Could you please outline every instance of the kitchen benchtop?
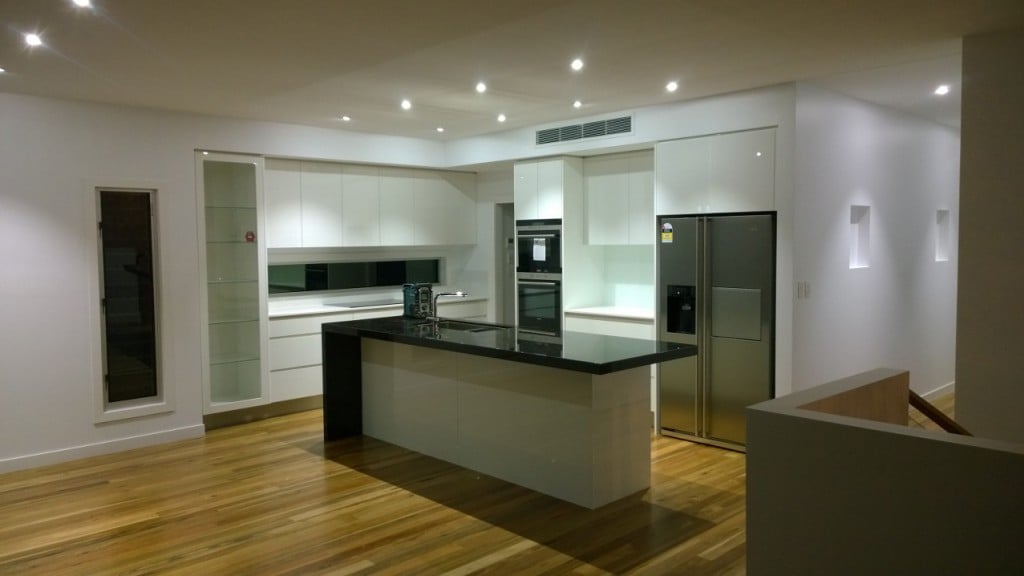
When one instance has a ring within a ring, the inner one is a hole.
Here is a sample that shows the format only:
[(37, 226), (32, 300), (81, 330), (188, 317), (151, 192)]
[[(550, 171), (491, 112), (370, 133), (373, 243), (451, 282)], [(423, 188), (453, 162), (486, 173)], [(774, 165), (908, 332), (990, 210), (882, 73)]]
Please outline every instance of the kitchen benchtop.
[(635, 321), (642, 321), (653, 322), (654, 318), (654, 314), (651, 310), (644, 308), (616, 306), (602, 306), (598, 307), (589, 307), (566, 309), (565, 314), (569, 315), (599, 317), (599, 318), (620, 319)]
[(439, 328), (435, 328), (429, 321), (396, 316), (392, 317), (325, 323), (322, 328), (326, 340), (330, 334), (357, 336), (514, 361), (600, 375), (696, 355), (698, 349), (692, 345), (566, 331), (557, 343), (535, 341), (527, 334), (521, 334), (513, 327), (480, 322), (442, 321)]

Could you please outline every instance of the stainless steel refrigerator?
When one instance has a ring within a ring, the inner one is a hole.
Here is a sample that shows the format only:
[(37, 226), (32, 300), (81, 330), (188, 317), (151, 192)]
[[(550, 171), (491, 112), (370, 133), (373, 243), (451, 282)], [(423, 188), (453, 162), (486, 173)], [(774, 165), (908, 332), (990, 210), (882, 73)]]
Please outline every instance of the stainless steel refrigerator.
[(776, 224), (774, 212), (720, 215), (659, 216), (658, 271), (658, 329), (661, 340), (698, 345), (698, 356), (659, 364), (659, 410), (662, 433), (739, 449), (746, 444), (745, 407), (774, 397), (775, 265)]

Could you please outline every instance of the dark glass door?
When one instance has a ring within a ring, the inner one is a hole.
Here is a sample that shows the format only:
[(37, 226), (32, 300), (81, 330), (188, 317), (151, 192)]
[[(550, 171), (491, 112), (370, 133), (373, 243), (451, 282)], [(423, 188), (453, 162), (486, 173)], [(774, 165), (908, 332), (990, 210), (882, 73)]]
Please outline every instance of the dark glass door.
[(559, 281), (519, 280), (518, 285), (519, 320), (518, 328), (522, 331), (558, 336), (561, 332), (561, 289)]
[(152, 193), (147, 191), (100, 190), (101, 250), (105, 378), (106, 402), (110, 403), (158, 396), (158, 360), (157, 356), (152, 214)]

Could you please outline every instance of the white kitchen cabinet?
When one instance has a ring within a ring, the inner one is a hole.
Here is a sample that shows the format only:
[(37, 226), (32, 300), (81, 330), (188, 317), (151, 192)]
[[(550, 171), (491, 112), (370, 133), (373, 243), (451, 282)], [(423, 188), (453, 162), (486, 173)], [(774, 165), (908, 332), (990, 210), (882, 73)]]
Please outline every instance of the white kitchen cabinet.
[(447, 243), (454, 245), (475, 245), (477, 241), (477, 208), (476, 177), (475, 173), (455, 172), (445, 172), (441, 175), (445, 183), (447, 225)]
[(415, 245), (441, 245), (448, 244), (449, 228), (453, 223), (449, 211), (449, 204), (451, 197), (446, 180), (438, 173), (424, 170), (416, 171), (416, 178), (420, 180), (417, 186), (417, 192), (413, 200), (417, 217), (413, 227)]
[(655, 185), (656, 209), (658, 214), (682, 214), (773, 210), (774, 204), (775, 128), (768, 128), (733, 133), (719, 134), (658, 143), (655, 149)]
[(266, 204), (270, 233), (268, 246), (272, 248), (317, 247), (348, 247), (475, 244), (477, 234), (475, 174), (470, 173), (270, 159), (265, 178), (272, 191)]
[(237, 155), (211, 154), (197, 156), (198, 187), (200, 195), (200, 240), (206, 249), (201, 252), (201, 275), (205, 288), (202, 294), (201, 312), (204, 329), (201, 335), (203, 362), (204, 413), (212, 413), (261, 405), (268, 401), (268, 388), (266, 342), (263, 335), (267, 333), (267, 283), (262, 211), (262, 180), (259, 176), (264, 168), (262, 158)]
[(415, 227), (418, 217), (415, 202), (416, 197), (425, 187), (416, 170), (397, 168), (381, 168), (379, 189), (380, 197), (380, 228), (381, 246), (403, 246), (415, 244)]
[(354, 318), (351, 312), (308, 315), (276, 318), (269, 320), (269, 401), (277, 402), (322, 394), (322, 360), (321, 329), (322, 323), (350, 320)]
[(381, 245), (380, 204), (380, 169), (374, 166), (344, 165), (342, 169), (342, 183), (343, 239), (344, 245), (350, 247), (377, 246)]
[(566, 187), (577, 185), (581, 172), (581, 161), (577, 158), (555, 158), (517, 162), (514, 167), (514, 210), (516, 220), (543, 219), (563, 219), (563, 192)]
[[(269, 402), (276, 402), (318, 395), (322, 393), (322, 342), (321, 338), (322, 324), (332, 322), (396, 316), (403, 314), (401, 306), (381, 307), (327, 314), (310, 314), (272, 318), (269, 322)], [(469, 300), (442, 297), (438, 302), (439, 314), (446, 318), (485, 319), (487, 314), (487, 299)]]
[(340, 164), (317, 162), (302, 162), (301, 179), (302, 211), (302, 247), (334, 247), (343, 245), (342, 169)]
[(297, 161), (268, 158), (265, 162), (264, 177), (264, 201), (266, 216), (266, 244), (268, 248), (282, 248), (301, 247), (302, 237), (301, 176), (301, 162)]
[(652, 150), (629, 158), (629, 171), (628, 244), (634, 245), (653, 244), (656, 235), (656, 230), (654, 206), (654, 159)]
[(583, 161), (583, 173), (587, 231), (587, 243), (595, 245), (651, 244), (653, 240), (654, 209), (653, 204), (653, 156), (650, 152), (590, 157)]

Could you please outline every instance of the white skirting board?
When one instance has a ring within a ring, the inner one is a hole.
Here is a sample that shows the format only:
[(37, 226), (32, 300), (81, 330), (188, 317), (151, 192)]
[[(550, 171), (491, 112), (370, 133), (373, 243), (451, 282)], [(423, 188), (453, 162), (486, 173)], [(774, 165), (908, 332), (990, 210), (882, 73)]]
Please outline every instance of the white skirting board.
[(927, 400), (931, 401), (940, 396), (950, 393), (955, 393), (955, 381), (947, 383), (920, 395)]
[(8, 472), (74, 460), (176, 441), (203, 437), (205, 433), (205, 427), (201, 424), (188, 426), (118, 439), (16, 457), (0, 460), (0, 473)]

